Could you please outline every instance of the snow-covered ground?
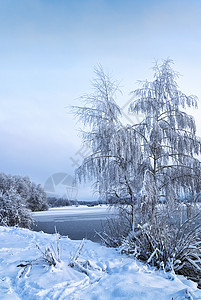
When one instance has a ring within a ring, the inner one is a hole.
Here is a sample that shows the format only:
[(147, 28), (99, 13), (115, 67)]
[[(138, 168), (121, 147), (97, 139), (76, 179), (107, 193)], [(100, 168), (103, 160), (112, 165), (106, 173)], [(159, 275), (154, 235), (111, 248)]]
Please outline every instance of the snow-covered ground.
[[(41, 252), (36, 246), (37, 243), (43, 251), (51, 243), (55, 245), (55, 235), (51, 235), (40, 232), (35, 232), (25, 229), (0, 227), (0, 300), (31, 299), (43, 299), (47, 300), (58, 299), (125, 299), (167, 300), (196, 299), (201, 299), (201, 290), (196, 289), (196, 284), (187, 280), (181, 276), (171, 276), (147, 267), (135, 260), (119, 254), (115, 249), (110, 249), (89, 241), (85, 241), (83, 249), (77, 260), (78, 265), (82, 266), (83, 274), (78, 267), (71, 268), (69, 264), (74, 256), (80, 244), (80, 241), (74, 241), (62, 236), (60, 243), (62, 250), (60, 263), (54, 267), (50, 267), (44, 261), (40, 260)], [(17, 265), (33, 260), (32, 269), (29, 265), (25, 270)]]

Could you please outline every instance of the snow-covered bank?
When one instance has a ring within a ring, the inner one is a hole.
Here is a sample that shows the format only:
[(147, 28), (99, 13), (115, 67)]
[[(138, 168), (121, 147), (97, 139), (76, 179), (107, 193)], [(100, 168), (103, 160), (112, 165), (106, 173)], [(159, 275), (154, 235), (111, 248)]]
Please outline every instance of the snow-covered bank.
[(114, 249), (109, 249), (93, 242), (89, 241), (85, 241), (84, 247), (79, 258), (80, 262), (89, 261), (89, 274), (87, 275), (67, 266), (75, 254), (80, 242), (70, 240), (64, 237), (61, 238), (61, 246), (62, 250), (61, 259), (61, 263), (55, 267), (51, 267), (43, 262), (38, 262), (33, 264), (32, 268), (27, 268), (23, 274), (23, 268), (16, 266), (23, 262), (38, 258), (42, 255), (35, 245), (38, 243), (42, 249), (55, 242), (55, 236), (23, 229), (0, 227), (0, 299), (5, 300), (24, 299), (28, 300), (37, 299), (121, 299), (152, 299), (156, 300), (185, 299), (201, 299), (201, 291), (196, 288), (196, 284), (180, 276), (173, 278), (174, 280), (168, 279), (168, 275), (148, 268), (142, 264), (130, 258), (121, 255)]

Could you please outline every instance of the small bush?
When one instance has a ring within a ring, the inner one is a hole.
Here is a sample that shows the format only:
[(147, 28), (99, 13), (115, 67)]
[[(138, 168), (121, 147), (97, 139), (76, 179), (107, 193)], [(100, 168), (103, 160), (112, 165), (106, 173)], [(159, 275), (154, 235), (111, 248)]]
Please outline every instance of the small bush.
[(25, 206), (22, 202), (20, 197), (21, 196), (17, 195), (12, 189), (7, 191), (7, 193), (1, 195), (0, 198), (0, 225), (3, 226), (18, 226), (24, 228), (30, 228), (31, 224), (33, 221), (29, 211), (27, 210)]
[(26, 261), (23, 262), (16, 266), (23, 268), (19, 275), (19, 277), (20, 279), (23, 275), (28, 274), (34, 265), (40, 265), (45, 263), (45, 265), (47, 265), (51, 267), (55, 267), (59, 265), (61, 262), (60, 256), (61, 252), (60, 240), (60, 236), (56, 231), (56, 246), (53, 246), (53, 244), (50, 244), (50, 246), (45, 247), (44, 251), (37, 243), (36, 246), (40, 252), (41, 256), (35, 259)]
[(60, 236), (57, 232), (56, 235), (56, 244), (55, 248), (52, 244), (49, 246), (47, 246), (43, 251), (41, 248), (37, 243), (36, 246), (38, 248), (42, 255), (41, 257), (43, 261), (47, 263), (49, 265), (54, 267), (61, 262), (60, 256), (61, 252), (60, 240)]
[(123, 241), (120, 247), (122, 253), (132, 255), (145, 262), (160, 269), (164, 269), (166, 271), (173, 271), (177, 274), (183, 275), (192, 280), (197, 282), (201, 287), (201, 231), (200, 216), (198, 213), (197, 215), (186, 220), (182, 225), (178, 227), (177, 224), (169, 224), (166, 219), (162, 218), (154, 223), (147, 223), (142, 226), (139, 225), (137, 230), (135, 232), (131, 232)]
[(146, 216), (142, 217), (139, 211), (136, 210), (135, 221), (136, 226), (134, 232), (132, 229), (132, 216), (129, 212), (127, 213), (121, 209), (116, 217), (109, 219), (104, 228), (103, 232), (99, 235), (106, 246), (119, 248), (120, 252), (137, 258), (156, 268), (165, 270), (167, 272), (174, 272), (177, 274), (183, 275), (192, 280), (198, 283), (199, 287), (201, 287), (201, 214), (196, 212), (200, 210), (199, 205), (192, 205), (189, 209), (189, 205), (180, 204), (174, 209), (176, 210), (167, 211), (167, 205), (159, 205), (157, 213), (154, 217), (150, 219)]

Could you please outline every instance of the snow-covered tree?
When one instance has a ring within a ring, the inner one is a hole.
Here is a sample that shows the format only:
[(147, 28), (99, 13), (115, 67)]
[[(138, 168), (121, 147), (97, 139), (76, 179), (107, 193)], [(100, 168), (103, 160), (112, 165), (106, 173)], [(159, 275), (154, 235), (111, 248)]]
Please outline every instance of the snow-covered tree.
[(196, 128), (194, 119), (181, 109), (187, 107), (197, 107), (197, 98), (193, 96), (187, 96), (179, 91), (176, 81), (177, 75), (171, 67), (172, 61), (167, 59), (161, 66), (155, 65), (154, 82), (142, 82), (142, 87), (132, 92), (135, 99), (130, 106), (130, 110), (135, 113), (141, 113), (145, 116), (141, 123), (130, 126), (123, 126), (120, 121), (121, 111), (115, 100), (118, 87), (114, 81), (103, 72), (102, 68), (96, 69), (96, 78), (93, 83), (94, 93), (83, 97), (88, 106), (76, 108), (76, 112), (89, 130), (83, 133), (84, 142), (91, 146), (92, 154), (84, 160), (82, 165), (78, 170), (79, 178), (94, 179), (101, 196), (122, 200), (134, 201), (140, 197), (140, 204), (145, 213), (154, 216), (157, 204), (163, 200), (172, 205), (188, 195), (198, 196), (200, 188), (200, 162), (196, 157), (201, 153), (201, 145), (200, 140), (196, 135)]
[(80, 180), (83, 179), (95, 180), (95, 187), (98, 191), (101, 197), (110, 198), (116, 191), (117, 187), (119, 184), (119, 178), (117, 179), (115, 167), (119, 164), (118, 157), (114, 155), (111, 148), (116, 132), (121, 126), (119, 119), (121, 112), (119, 107), (115, 101), (116, 95), (119, 90), (118, 88), (118, 84), (112, 80), (110, 76), (105, 74), (101, 66), (95, 69), (96, 77), (93, 82), (94, 93), (84, 96), (80, 99), (85, 103), (85, 107), (74, 107), (75, 114), (80, 117), (80, 119), (89, 130), (86, 132), (82, 132), (83, 136), (83, 142), (87, 144), (88, 147), (92, 149), (92, 154), (85, 159), (81, 167), (77, 170), (77, 174)]
[[(80, 99), (85, 102), (85, 107), (74, 107), (75, 114), (77, 115), (87, 128), (88, 132), (83, 132), (83, 141), (92, 149), (92, 154), (86, 158), (81, 166), (77, 171), (77, 175), (80, 180), (93, 180), (95, 191), (98, 191), (100, 198), (108, 200), (119, 204), (119, 208), (124, 215), (128, 220), (129, 228), (133, 226), (134, 202), (134, 183), (136, 179), (135, 174), (140, 166), (136, 166), (136, 162), (135, 158), (137, 154), (136, 150), (139, 146), (130, 142), (132, 138), (133, 133), (121, 123), (121, 111), (116, 102), (117, 95), (121, 92), (118, 83), (112, 79), (110, 75), (105, 74), (101, 66), (95, 69), (96, 76), (92, 83), (93, 87), (93, 93), (85, 95)], [(122, 210), (122, 204), (129, 206), (129, 210)], [(132, 216), (131, 220), (129, 217), (130, 213)], [(130, 132), (130, 136), (126, 133)]]
[(45, 193), (41, 185), (37, 185), (31, 182), (28, 177), (16, 176), (7, 175), (3, 173), (0, 173), (0, 224), (7, 226), (12, 226), (16, 225), (22, 227), (30, 227), (32, 219), (30, 213), (28, 209), (33, 211), (40, 210), (47, 210), (48, 207), (47, 202), (47, 198)]
[(16, 194), (16, 190), (11, 187), (11, 188), (6, 191), (5, 193), (1, 193), (0, 196), (0, 225), (5, 226), (17, 226), (25, 228), (30, 228), (30, 226), (32, 222), (33, 221), (29, 211), (27, 209), (23, 203), (22, 200), (21, 196), (17, 193)]
[(143, 81), (141, 88), (134, 91), (133, 95), (135, 99), (130, 106), (130, 110), (135, 113), (142, 113), (145, 119), (139, 124), (135, 124), (132, 128), (134, 135), (133, 142), (141, 147), (140, 155), (137, 162), (142, 166), (143, 186), (141, 190), (141, 203), (142, 210), (146, 216), (149, 215), (152, 217), (156, 214), (157, 204), (163, 200), (168, 204), (167, 207), (173, 206), (189, 195), (194, 196), (193, 200), (198, 199), (200, 188), (200, 162), (197, 157), (201, 152), (201, 144), (200, 139), (196, 135), (196, 125), (193, 117), (184, 112), (185, 107), (197, 107), (197, 97), (193, 96), (187, 96), (179, 90), (176, 81), (178, 75), (172, 68), (172, 61), (168, 59), (163, 62), (159, 67), (156, 63), (155, 69), (154, 82)]
[(41, 211), (46, 210), (48, 209), (47, 198), (46, 194), (43, 189), (41, 185), (37, 185), (34, 183), (32, 183), (29, 191), (29, 195), (26, 201), (26, 207), (30, 209), (32, 211)]

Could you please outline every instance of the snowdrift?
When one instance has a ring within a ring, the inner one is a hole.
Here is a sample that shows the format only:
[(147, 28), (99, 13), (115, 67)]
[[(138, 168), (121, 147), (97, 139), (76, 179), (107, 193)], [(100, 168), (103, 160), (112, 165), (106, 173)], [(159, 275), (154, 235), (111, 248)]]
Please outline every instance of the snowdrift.
[[(119, 299), (149, 299), (160, 300), (201, 299), (201, 290), (198, 290), (196, 283), (188, 280), (181, 276), (175, 276), (171, 274), (166, 274), (147, 267), (134, 259), (121, 255), (114, 249), (110, 249), (89, 241), (84, 241), (84, 246), (77, 260), (77, 265), (70, 266), (72, 259), (79, 248), (80, 242), (71, 240), (66, 237), (61, 237), (60, 241), (61, 249), (61, 261), (55, 266), (50, 266), (42, 259), (40, 250), (36, 246), (37, 243), (43, 251), (48, 246), (55, 249), (56, 245), (55, 235), (46, 234), (42, 232), (34, 232), (27, 229), (0, 227), (0, 299), (3, 300), (27, 299), (25, 300), (40, 299)], [(27, 262), (33, 262), (25, 268), (17, 266)]]

